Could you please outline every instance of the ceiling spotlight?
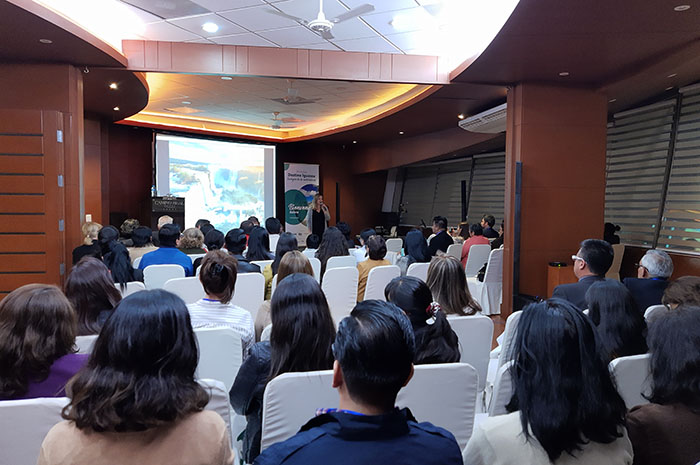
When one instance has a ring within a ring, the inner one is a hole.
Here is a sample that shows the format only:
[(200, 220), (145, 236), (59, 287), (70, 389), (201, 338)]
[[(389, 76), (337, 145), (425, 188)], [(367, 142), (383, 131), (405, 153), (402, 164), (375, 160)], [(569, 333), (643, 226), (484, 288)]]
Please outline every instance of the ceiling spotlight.
[(683, 5), (679, 5), (675, 7), (674, 6), (674, 11), (679, 12), (681, 12), (689, 10), (692, 7), (689, 5), (685, 4)]
[(112, 90), (117, 90), (118, 88), (118, 84), (115, 82), (113, 82), (109, 84), (109, 88)]
[(566, 71), (563, 71), (559, 73), (560, 78), (561, 77), (565, 77), (569, 76), (570, 73)]
[(221, 79), (224, 80), (232, 80), (232, 77), (228, 76), (221, 76)]
[(115, 111), (119, 111), (121, 109), (117, 106), (116, 106), (112, 109)]
[(667, 78), (672, 78), (677, 76), (677, 73), (673, 73), (669, 75), (668, 74)]
[(49, 39), (48, 39), (43, 38), (39, 39), (39, 42), (43, 44), (52, 44), (53, 42), (53, 41)]
[(211, 33), (215, 33), (219, 30), (219, 26), (216, 24), (212, 22), (207, 22), (202, 25), (202, 29), (206, 32)]
[(465, 117), (465, 115), (463, 114), (459, 114), (458, 117), (458, 119), (463, 120)]
[(399, 131), (399, 135), (403, 135), (404, 133), (404, 131)]
[(357, 143), (357, 140), (353, 140), (352, 143), (355, 144)]

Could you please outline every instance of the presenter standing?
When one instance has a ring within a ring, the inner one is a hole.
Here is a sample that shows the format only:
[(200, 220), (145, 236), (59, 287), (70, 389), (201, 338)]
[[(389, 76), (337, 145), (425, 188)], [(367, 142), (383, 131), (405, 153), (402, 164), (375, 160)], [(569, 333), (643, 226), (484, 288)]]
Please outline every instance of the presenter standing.
[(312, 202), (309, 208), (307, 216), (307, 226), (310, 233), (322, 237), (325, 230), (330, 219), (330, 214), (328, 208), (323, 202), (323, 198), (321, 194), (315, 194)]

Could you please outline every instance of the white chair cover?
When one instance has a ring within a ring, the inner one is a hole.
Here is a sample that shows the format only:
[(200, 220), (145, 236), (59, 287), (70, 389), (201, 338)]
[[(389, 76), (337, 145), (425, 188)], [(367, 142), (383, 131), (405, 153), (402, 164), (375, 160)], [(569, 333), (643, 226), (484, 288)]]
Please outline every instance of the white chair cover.
[(273, 294), (276, 288), (277, 284), (277, 275), (275, 274), (272, 279), (271, 284), (271, 295)]
[(199, 350), (199, 361), (196, 372), (197, 378), (220, 380), (224, 384), (226, 392), (230, 391), (242, 362), (242, 344), (240, 335), (232, 329), (227, 327), (218, 328), (198, 328), (194, 330)]
[(500, 367), (498, 371), (494, 383), (492, 395), (488, 410), (488, 416), (494, 416), (508, 413), (505, 406), (510, 402), (513, 394), (513, 386), (511, 373), (511, 369), (514, 363), (512, 360)]
[(269, 237), (269, 243), (270, 251), (274, 252), (276, 251), (276, 247), (280, 237), (280, 234), (270, 234)]
[(123, 298), (136, 292), (146, 290), (144, 283), (137, 281), (133, 281), (131, 282), (127, 282), (124, 290), (122, 290), (119, 283), (115, 283), (115, 287), (119, 290)]
[(650, 354), (643, 354), (616, 358), (609, 363), (609, 370), (619, 393), (625, 402), (628, 409), (638, 405), (649, 403), (641, 394), (651, 394)]
[(400, 238), (391, 238), (386, 240), (386, 245), (387, 251), (393, 252), (400, 253), (403, 246), (403, 240)]
[(448, 246), (446, 253), (446, 255), (451, 256), (457, 259), (457, 260), (461, 260), (461, 253), (463, 245), (463, 244), (459, 243), (461, 244), (452, 244)]
[(507, 319), (505, 324), (501, 346), (501, 350), (498, 359), (498, 367), (499, 369), (505, 364), (513, 359), (513, 346), (517, 333), (517, 329), (519, 324), (519, 320), (522, 315), (522, 311), (515, 311)]
[(164, 285), (163, 288), (167, 291), (171, 292), (183, 299), (187, 305), (198, 301), (206, 296), (204, 289), (200, 281), (199, 277), (195, 276), (193, 277), (176, 278), (168, 280)]
[(368, 300), (373, 299), (385, 301), (384, 289), (391, 280), (400, 276), (400, 270), (398, 266), (392, 265), (380, 266), (372, 268), (369, 272), (365, 289), (364, 300)]
[(353, 255), (349, 255), (347, 256), (337, 256), (331, 257), (327, 260), (326, 267), (326, 271), (333, 268), (346, 267), (357, 267), (357, 261)]
[(396, 263), (400, 255), (398, 252), (394, 252), (388, 251), (385, 256), (385, 259), (391, 263), (393, 266)]
[(479, 377), (479, 391), (483, 391), (485, 387), (489, 360), (489, 354), (491, 349), (494, 327), (493, 321), (490, 318), (483, 315), (475, 315), (471, 316), (449, 316), (448, 321), (453, 330), (458, 335), (461, 357), (460, 362), (469, 364), (476, 369)]
[(467, 278), (467, 282), (469, 287), (470, 292), (480, 305), (482, 309), (483, 314), (487, 315), (496, 314), (500, 314), (500, 307), (502, 300), (502, 283), (503, 249), (495, 249), (490, 252), (488, 264), (483, 282), (478, 281), (477, 278)]
[(467, 277), (475, 277), (478, 272), (489, 259), (491, 248), (489, 244), (479, 244), (471, 246), (465, 267), (465, 273)]
[(645, 310), (644, 317), (647, 323), (650, 323), (657, 318), (663, 316), (667, 311), (668, 313), (668, 308), (664, 305), (654, 305), (649, 307)]
[(56, 424), (62, 421), (61, 411), (69, 402), (69, 398), (35, 398), (35, 399), (0, 401), (0, 450), (0, 465), (36, 465), (43, 440), (50, 429)]
[(144, 276), (144, 284), (147, 289), (162, 289), (167, 281), (171, 279), (185, 277), (185, 271), (182, 266), (173, 264), (163, 264), (159, 265), (150, 265), (144, 268), (143, 272)]
[(260, 341), (269, 341), (272, 327), (272, 324), (268, 324), (263, 330), (260, 337)]
[(251, 313), (254, 321), (259, 308), (264, 301), (265, 289), (265, 277), (260, 273), (255, 272), (251, 273), (238, 273), (235, 287), (234, 294), (231, 300), (233, 304), (245, 309)]
[(78, 353), (83, 354), (91, 354), (98, 335), (86, 335), (84, 336), (77, 336), (75, 340), (75, 346), (78, 350), (77, 354)]
[(349, 267), (344, 267), (327, 269), (323, 277), (321, 286), (329, 305), (336, 327), (343, 318), (349, 315), (357, 302), (357, 290), (359, 275), (356, 265)]
[(316, 249), (307, 249), (309, 248), (302, 250), (302, 254), (303, 254), (309, 258), (315, 258)]
[(272, 264), (274, 260), (260, 260), (258, 261), (252, 261), (249, 263), (253, 264), (258, 265), (260, 269), (261, 273), (267, 265), (271, 265)]
[(620, 280), (620, 274), (619, 274), (624, 254), (625, 248), (624, 244), (613, 244), (612, 247), (614, 252), (614, 256), (612, 264), (610, 268), (606, 274), (606, 278)]
[(188, 254), (188, 256), (191, 260), (193, 264), (197, 258), (201, 258), (205, 256), (207, 254), (201, 253), (203, 254)]
[(133, 262), (132, 267), (136, 269), (138, 268), (141, 261), (142, 257), (137, 257)]
[(320, 260), (314, 257), (309, 257), (309, 260), (314, 273), (314, 277), (320, 284), (321, 278), (321, 264)]
[(198, 383), (206, 390), (210, 397), (209, 401), (204, 410), (210, 410), (219, 414), (226, 424), (226, 426), (231, 438), (231, 444), (235, 444), (235, 439), (234, 432), (232, 428), (232, 421), (235, 414), (234, 413), (230, 405), (229, 394), (224, 384), (220, 381), (213, 379), (197, 379)]
[(412, 263), (408, 268), (406, 275), (415, 277), (420, 279), (425, 282), (427, 282), (427, 276), (428, 270), (430, 263)]

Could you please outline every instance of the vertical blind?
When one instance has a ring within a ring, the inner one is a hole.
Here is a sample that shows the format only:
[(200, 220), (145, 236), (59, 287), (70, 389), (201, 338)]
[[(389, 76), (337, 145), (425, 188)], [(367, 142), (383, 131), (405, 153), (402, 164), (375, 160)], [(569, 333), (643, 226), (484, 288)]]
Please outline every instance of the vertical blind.
[(504, 217), (505, 179), (505, 152), (494, 156), (480, 157), (475, 157), (474, 173), (469, 200), (468, 215), (468, 220), (470, 223), (479, 222), (484, 215), (489, 214), (493, 215), (496, 219), (496, 229)]

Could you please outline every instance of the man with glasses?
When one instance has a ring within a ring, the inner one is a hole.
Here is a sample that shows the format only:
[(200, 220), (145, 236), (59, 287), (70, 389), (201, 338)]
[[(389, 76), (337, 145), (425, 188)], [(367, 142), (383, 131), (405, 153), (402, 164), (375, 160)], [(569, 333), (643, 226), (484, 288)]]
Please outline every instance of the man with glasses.
[(654, 249), (646, 252), (637, 266), (638, 278), (624, 278), (623, 283), (629, 290), (637, 304), (642, 313), (649, 307), (653, 305), (660, 305), (662, 297), (669, 283), (669, 279), (673, 272), (673, 263), (671, 258), (666, 252)]
[(578, 282), (569, 284), (563, 284), (555, 287), (552, 297), (560, 298), (568, 301), (575, 305), (582, 310), (587, 308), (585, 297), (587, 290), (594, 282), (605, 279), (605, 275), (611, 266), (613, 261), (614, 253), (611, 245), (603, 240), (593, 239), (587, 239), (580, 244), (580, 248), (576, 254), (572, 256), (574, 274), (578, 278)]

